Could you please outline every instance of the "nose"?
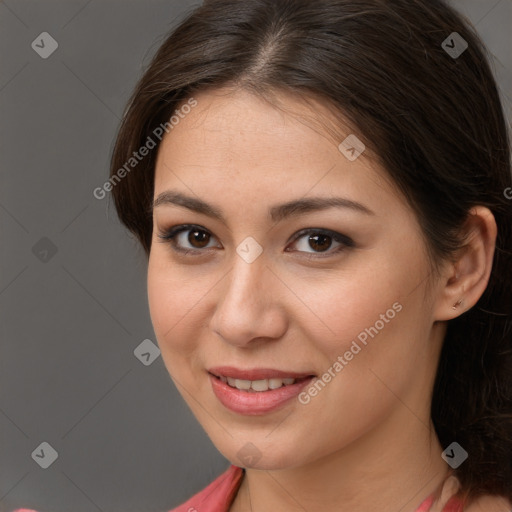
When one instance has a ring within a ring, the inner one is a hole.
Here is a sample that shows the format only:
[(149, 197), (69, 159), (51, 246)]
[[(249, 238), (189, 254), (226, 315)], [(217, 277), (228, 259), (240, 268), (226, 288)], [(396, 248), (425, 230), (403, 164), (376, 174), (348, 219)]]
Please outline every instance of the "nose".
[(255, 341), (272, 340), (281, 338), (287, 330), (287, 317), (285, 309), (283, 285), (266, 263), (264, 257), (260, 256), (255, 262), (248, 263), (236, 255), (233, 267), (217, 288), (218, 298), (216, 307), (210, 321), (210, 328), (227, 343), (238, 347), (254, 346)]

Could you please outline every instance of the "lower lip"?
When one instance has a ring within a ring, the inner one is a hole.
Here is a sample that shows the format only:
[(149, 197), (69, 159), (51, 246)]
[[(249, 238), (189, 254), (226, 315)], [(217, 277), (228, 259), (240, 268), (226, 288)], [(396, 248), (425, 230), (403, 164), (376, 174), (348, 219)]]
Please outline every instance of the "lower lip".
[(259, 392), (242, 391), (232, 387), (225, 383), (213, 375), (209, 374), (210, 379), (213, 391), (217, 398), (227, 409), (240, 414), (249, 415), (260, 415), (275, 411), (294, 398), (300, 393), (302, 389), (310, 383), (314, 377), (309, 377), (294, 383), (277, 389)]

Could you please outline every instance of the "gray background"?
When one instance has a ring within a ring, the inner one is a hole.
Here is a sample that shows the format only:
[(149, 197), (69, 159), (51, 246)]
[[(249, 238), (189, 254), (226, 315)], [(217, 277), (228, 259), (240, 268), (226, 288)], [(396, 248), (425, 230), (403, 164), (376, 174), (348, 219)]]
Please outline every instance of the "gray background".
[[(44, 512), (167, 511), (198, 491), (229, 465), (216, 451), (179, 396), (159, 356), (146, 367), (133, 353), (145, 338), (156, 344), (147, 309), (144, 253), (119, 224), (110, 201), (94, 199), (91, 191), (105, 182), (115, 133), (129, 94), (152, 55), (169, 30), (198, 3), (173, 0), (36, 0), (0, 1), (0, 151), (1, 173), (0, 202), (1, 250), (0, 285), (1, 342), (0, 373), (0, 512), (24, 506)], [(453, 3), (475, 23), (491, 51), (507, 115), (512, 119), (512, 0), (460, 0)], [(57, 51), (44, 60), (30, 46), (41, 32), (49, 32), (59, 45)], [(48, 469), (41, 468), (32, 454), (45, 441), (58, 452), (58, 457)]]

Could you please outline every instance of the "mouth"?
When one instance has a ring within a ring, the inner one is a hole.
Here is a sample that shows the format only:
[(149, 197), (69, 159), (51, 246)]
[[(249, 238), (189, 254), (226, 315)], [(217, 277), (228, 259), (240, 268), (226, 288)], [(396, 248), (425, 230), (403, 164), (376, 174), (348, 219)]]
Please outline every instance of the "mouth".
[(249, 415), (265, 414), (280, 408), (299, 394), (302, 389), (316, 377), (313, 373), (301, 373), (288, 371), (265, 369), (242, 370), (231, 367), (217, 367), (208, 370), (214, 394), (224, 406), (234, 412)]
[(309, 378), (305, 377), (300, 379), (290, 378), (277, 378), (253, 380), (235, 379), (231, 377), (221, 376), (213, 376), (232, 387), (241, 391), (254, 392), (265, 392), (265, 391), (278, 389), (285, 386), (289, 386)]

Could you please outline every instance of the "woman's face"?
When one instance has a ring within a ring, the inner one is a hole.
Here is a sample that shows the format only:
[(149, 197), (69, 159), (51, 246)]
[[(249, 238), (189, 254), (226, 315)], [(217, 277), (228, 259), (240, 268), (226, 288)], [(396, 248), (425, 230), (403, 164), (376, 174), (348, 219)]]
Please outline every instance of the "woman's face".
[[(366, 155), (337, 148), (349, 132), (336, 143), (318, 128), (299, 119), (314, 115), (329, 117), (329, 109), (319, 103), (313, 111), (293, 96), (280, 96), (284, 110), (278, 110), (247, 91), (222, 91), (196, 94), (193, 108), (182, 109), (180, 120), (161, 142), (156, 167), (153, 241), (149, 260), (148, 289), (151, 318), (165, 364), (183, 397), (219, 450), (236, 465), (266, 469), (297, 467), (337, 453), (358, 456), (380, 449), (386, 443), (410, 441), (429, 424), (430, 395), (442, 336), (433, 317), (436, 288), (426, 289), (431, 271), (417, 219), (380, 167)], [(183, 227), (172, 239), (172, 228)]]

